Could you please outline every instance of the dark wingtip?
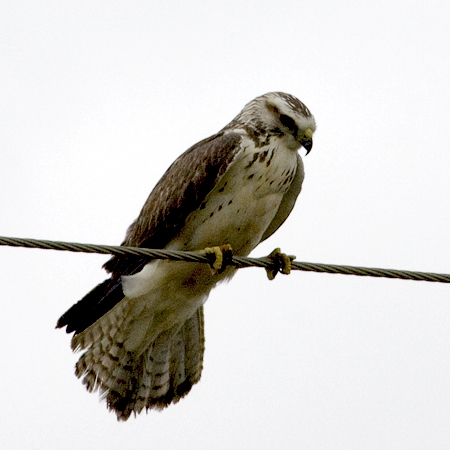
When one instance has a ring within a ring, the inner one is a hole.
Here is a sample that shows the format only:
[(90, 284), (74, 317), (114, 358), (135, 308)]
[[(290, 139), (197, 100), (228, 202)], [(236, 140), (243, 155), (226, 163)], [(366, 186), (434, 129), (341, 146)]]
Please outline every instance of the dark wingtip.
[(120, 278), (108, 279), (101, 283), (93, 289), (83, 298), (66, 311), (57, 321), (56, 328), (62, 328), (66, 327), (66, 334), (75, 331), (76, 334), (83, 331), (95, 322), (122, 300), (124, 296), (122, 290)]
[(67, 325), (67, 320), (66, 322), (65, 314), (63, 314), (58, 320), (56, 325), (55, 328), (57, 329), (62, 328)]
[[(76, 317), (76, 308), (79, 302), (74, 305), (59, 318), (56, 325), (56, 329), (67, 327), (65, 331), (68, 333), (75, 331), (75, 328), (72, 326), (70, 326), (70, 322)], [(75, 308), (75, 314), (72, 313)]]

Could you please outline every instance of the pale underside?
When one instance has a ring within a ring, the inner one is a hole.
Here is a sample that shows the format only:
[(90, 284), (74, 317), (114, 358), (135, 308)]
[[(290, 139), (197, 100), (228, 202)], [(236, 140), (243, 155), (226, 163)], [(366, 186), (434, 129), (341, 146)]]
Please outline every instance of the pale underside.
[[(208, 265), (203, 264), (157, 260), (149, 263), (138, 273), (122, 277), (124, 299), (87, 329), (75, 335), (72, 342), (73, 348), (86, 350), (77, 364), (77, 375), (82, 377), (89, 390), (99, 389), (107, 398), (109, 408), (116, 410), (119, 419), (127, 419), (132, 412), (137, 413), (145, 408), (166, 406), (164, 396), (170, 397), (170, 401), (177, 401), (185, 393), (181, 387), (176, 393), (170, 392), (171, 386), (182, 386), (184, 381), (191, 385), (200, 379), (204, 341), (203, 334), (203, 305), (215, 284), (234, 276), (235, 268), (229, 267), (220, 275), (213, 275)], [(278, 138), (274, 138), (268, 146), (257, 148), (249, 137), (243, 135), (240, 150), (233, 161), (200, 206), (189, 214), (181, 231), (165, 248), (173, 250), (194, 250), (230, 243), (234, 254), (246, 256), (263, 240), (275, 231), (285, 218), (275, 219), (283, 199), (292, 185), (297, 184), (294, 198), (290, 200), (287, 215), (292, 207), (303, 179), (303, 166), (297, 152), (282, 145)], [(183, 380), (183, 374), (190, 372), (190, 380)]]
[[(232, 121), (216, 134), (197, 143), (177, 158), (152, 190), (139, 215), (129, 228), (122, 245), (173, 250), (201, 250), (207, 247), (230, 245), (235, 255), (246, 256), (260, 243), (273, 234), (288, 217), (300, 192), (304, 176), (303, 165), (297, 151), (302, 146), (309, 152), (312, 147), (312, 137), (316, 127), (314, 118), (306, 106), (295, 97), (281, 92), (272, 92), (256, 98), (247, 104)], [(72, 348), (84, 351), (76, 365), (76, 375), (81, 378), (89, 391), (99, 389), (109, 408), (121, 421), (145, 409), (162, 408), (179, 400), (199, 381), (203, 367), (204, 333), (203, 305), (213, 287), (234, 275), (236, 269), (229, 267), (219, 274), (213, 274), (207, 264), (182, 262), (154, 261), (132, 255), (116, 255), (103, 266), (111, 276), (94, 288), (60, 317), (56, 326), (73, 333)]]

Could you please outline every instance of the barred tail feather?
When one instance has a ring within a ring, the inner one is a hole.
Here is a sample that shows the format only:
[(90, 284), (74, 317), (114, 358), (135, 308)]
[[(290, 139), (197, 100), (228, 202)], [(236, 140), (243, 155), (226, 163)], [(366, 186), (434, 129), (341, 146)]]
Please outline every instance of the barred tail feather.
[[(139, 355), (126, 350), (123, 344), (123, 337), (117, 332), (118, 326), (111, 318), (104, 317), (80, 335), (75, 335), (73, 339), (73, 347), (86, 349), (76, 365), (76, 376), (83, 379), (83, 383), (89, 391), (99, 390), (102, 398), (106, 399), (108, 408), (116, 413), (118, 420), (127, 420), (132, 413), (137, 414), (144, 409), (161, 409), (180, 400), (200, 379), (203, 364), (204, 342), (204, 328), (203, 307), (199, 307), (191, 318), (186, 321), (181, 328), (167, 330), (159, 334), (146, 350)], [(121, 302), (116, 308), (125, 310), (117, 312), (122, 318), (126, 316), (127, 302)]]

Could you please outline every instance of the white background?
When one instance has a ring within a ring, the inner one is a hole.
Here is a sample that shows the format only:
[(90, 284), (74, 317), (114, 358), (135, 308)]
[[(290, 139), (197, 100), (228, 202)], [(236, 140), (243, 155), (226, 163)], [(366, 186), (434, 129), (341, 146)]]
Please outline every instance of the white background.
[[(450, 108), (450, 3), (443, 1), (234, 1), (4, 1), (0, 3), (0, 235), (118, 245), (149, 193), (171, 162), (189, 146), (224, 127), (252, 98), (275, 89), (298, 96), (314, 113), (318, 125), (312, 153), (305, 159), (306, 181), (295, 210), (280, 231), (253, 254), (263, 256), (278, 246), (303, 261), (369, 266), (449, 273)], [(101, 269), (105, 256), (0, 247), (0, 447), (6, 449), (403, 449), (446, 449), (450, 444), (450, 287), (442, 284), (296, 272), (269, 283), (262, 269), (242, 269), (230, 284), (215, 289), (206, 305), (206, 355), (202, 380), (184, 400), (160, 413), (152, 412), (119, 424), (94, 394), (88, 394), (72, 372), (77, 357), (69, 349), (70, 336), (54, 328), (58, 316), (106, 276)]]

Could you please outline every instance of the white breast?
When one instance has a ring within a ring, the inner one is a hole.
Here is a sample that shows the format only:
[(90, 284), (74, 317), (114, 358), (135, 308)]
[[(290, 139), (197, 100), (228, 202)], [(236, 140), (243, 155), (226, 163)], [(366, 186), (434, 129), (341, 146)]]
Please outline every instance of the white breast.
[(297, 157), (296, 152), (284, 147), (279, 140), (275, 140), (274, 144), (257, 149), (249, 138), (243, 138), (243, 150), (237, 155), (236, 159), (219, 182), (197, 210), (190, 214), (186, 220), (186, 224), (176, 241), (171, 243), (167, 248), (185, 250), (192, 250), (226, 244), (230, 244), (235, 254), (246, 255), (260, 242), (262, 235), (274, 217), (277, 211), (284, 194), (288, 189), (295, 175), (297, 164)]
[[(208, 247), (230, 244), (237, 255), (248, 255), (259, 243), (263, 234), (275, 216), (283, 197), (294, 177), (297, 167), (297, 159), (296, 152), (285, 148), (278, 142), (271, 146), (255, 148), (253, 142), (248, 139), (234, 162), (205, 199), (201, 206), (189, 215), (181, 232), (164, 248), (172, 250), (198, 250)], [(230, 266), (221, 274), (213, 275), (206, 264), (162, 261), (151, 261), (140, 273), (122, 277), (123, 291), (131, 305), (142, 308), (159, 321), (157, 326), (146, 316), (141, 328), (139, 323), (130, 324), (130, 329), (139, 328), (145, 336), (127, 343), (129, 349), (139, 348), (150, 340), (154, 334), (184, 322), (205, 302), (210, 290), (218, 283), (234, 275), (236, 269)], [(151, 325), (145, 325), (149, 320)]]

